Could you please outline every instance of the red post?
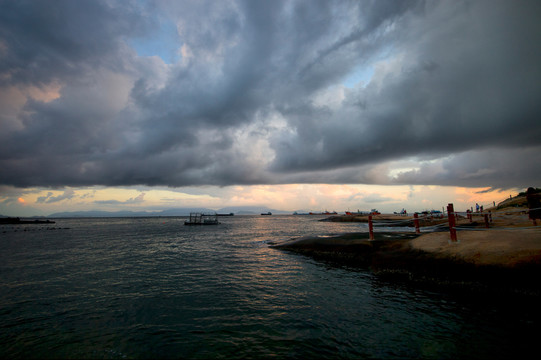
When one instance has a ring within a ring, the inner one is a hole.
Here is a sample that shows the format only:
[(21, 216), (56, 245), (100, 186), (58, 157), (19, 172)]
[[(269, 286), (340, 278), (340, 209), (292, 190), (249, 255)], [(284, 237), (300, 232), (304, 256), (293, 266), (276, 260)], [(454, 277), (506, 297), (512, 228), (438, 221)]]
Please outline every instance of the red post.
[(455, 218), (454, 207), (452, 203), (449, 203), (447, 207), (448, 216), (449, 228), (450, 233), (451, 241), (455, 242), (457, 241), (456, 226), (456, 222)]
[(416, 234), (420, 234), (420, 230), (419, 223), (418, 214), (416, 213), (414, 213), (414, 218), (415, 230)]
[(489, 228), (489, 223), (488, 214), (484, 214), (485, 227), (488, 228)]
[(369, 232), (369, 238), (370, 240), (374, 240), (373, 226), (372, 219), (372, 215), (370, 215), (368, 216)]
[(467, 210), (467, 216), (471, 224), (472, 220), (472, 212), (469, 210)]

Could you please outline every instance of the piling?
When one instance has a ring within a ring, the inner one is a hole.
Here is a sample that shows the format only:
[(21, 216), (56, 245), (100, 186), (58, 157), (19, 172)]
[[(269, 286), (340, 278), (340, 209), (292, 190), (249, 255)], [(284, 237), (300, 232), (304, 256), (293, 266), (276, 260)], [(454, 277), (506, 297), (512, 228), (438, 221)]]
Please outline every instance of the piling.
[(370, 240), (374, 240), (373, 224), (372, 219), (372, 215), (370, 215), (368, 216), (369, 234), (369, 238)]
[(455, 242), (457, 241), (456, 226), (456, 220), (454, 211), (454, 207), (452, 203), (449, 203), (447, 207), (448, 217), (450, 235), (451, 241)]

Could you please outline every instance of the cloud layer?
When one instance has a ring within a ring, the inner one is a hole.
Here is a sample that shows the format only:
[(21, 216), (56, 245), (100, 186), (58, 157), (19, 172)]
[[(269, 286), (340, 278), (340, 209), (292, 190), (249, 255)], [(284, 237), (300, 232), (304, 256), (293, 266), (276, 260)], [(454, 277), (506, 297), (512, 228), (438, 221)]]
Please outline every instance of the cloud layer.
[[(0, 1), (0, 180), (0, 184), (24, 187), (163, 185), (168, 186), (316, 183), (415, 184), (506, 187), (529, 187), (541, 178), (541, 110), (538, 99), (541, 92), (541, 4), (537, 1), (364, 1), (360, 2), (296, 1), (281, 2), (225, 1), (172, 2), (80, 1)], [(140, 56), (135, 49), (172, 24), (179, 36), (166, 45), (176, 55), (172, 64), (157, 56)], [(360, 74), (373, 74), (350, 88), (344, 85)]]

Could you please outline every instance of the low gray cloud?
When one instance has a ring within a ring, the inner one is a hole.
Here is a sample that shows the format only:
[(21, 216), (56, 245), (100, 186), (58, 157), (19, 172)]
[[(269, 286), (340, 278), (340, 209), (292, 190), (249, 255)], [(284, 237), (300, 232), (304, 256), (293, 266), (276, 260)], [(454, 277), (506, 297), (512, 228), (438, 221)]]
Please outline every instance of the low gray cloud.
[(115, 205), (136, 204), (140, 204), (144, 202), (144, 199), (145, 193), (140, 193), (137, 197), (133, 198), (129, 198), (129, 199), (124, 201), (114, 200), (98, 200), (94, 201), (95, 204), (104, 205)]
[(38, 203), (45, 203), (49, 204), (71, 199), (75, 196), (75, 191), (71, 189), (67, 189), (61, 194), (57, 196), (53, 196), (53, 192), (48, 192), (47, 196), (38, 197), (36, 201)]
[[(0, 127), (0, 184), (21, 187), (44, 186), (167, 186), (308, 183), (414, 184), (508, 187), (535, 185), (541, 174), (537, 155), (541, 149), (541, 128), (538, 95), (541, 91), (541, 5), (536, 1), (365, 1), (361, 2), (293, 1), (289, 2), (215, 1), (187, 2), (61, 1), (0, 1)], [(179, 62), (167, 65), (160, 58), (139, 56), (131, 44), (159, 30), (164, 21), (176, 26), (180, 43), (171, 44)], [(345, 88), (344, 83), (364, 68), (374, 73), (367, 83)]]
[(505, 188), (512, 184), (519, 188), (524, 188), (536, 184), (541, 178), (541, 160), (539, 156), (539, 147), (527, 147), (516, 149), (490, 149), (460, 153), (436, 163), (425, 163), (417, 169), (400, 173), (392, 181), (396, 184), (409, 184), (413, 182), (428, 185), (432, 184), (482, 187), (488, 184), (494, 188)]

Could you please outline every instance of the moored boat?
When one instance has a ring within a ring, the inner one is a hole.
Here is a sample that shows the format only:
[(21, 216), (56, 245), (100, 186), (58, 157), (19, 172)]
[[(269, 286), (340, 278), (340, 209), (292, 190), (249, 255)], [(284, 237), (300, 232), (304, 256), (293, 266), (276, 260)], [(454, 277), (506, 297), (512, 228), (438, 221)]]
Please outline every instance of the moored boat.
[(217, 218), (217, 214), (210, 214), (194, 213), (190, 213), (190, 215), (189, 219), (185, 221), (184, 225), (215, 225), (220, 224)]
[(367, 212), (359, 211), (359, 210), (356, 212), (347, 211), (346, 210), (345, 215), (353, 216), (357, 216), (376, 215), (380, 215), (380, 212), (376, 209), (371, 209), (371, 210)]

